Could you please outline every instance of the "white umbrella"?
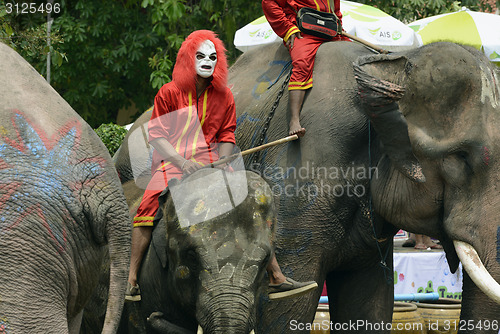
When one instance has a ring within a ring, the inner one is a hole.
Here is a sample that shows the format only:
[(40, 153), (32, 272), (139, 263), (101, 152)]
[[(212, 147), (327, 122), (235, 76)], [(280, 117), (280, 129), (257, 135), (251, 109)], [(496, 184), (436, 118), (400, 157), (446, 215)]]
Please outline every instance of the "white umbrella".
[(463, 7), (461, 11), (434, 16), (412, 22), (408, 26), (417, 32), (419, 44), (423, 45), (439, 41), (447, 41), (472, 46), (479, 50), (483, 51), (490, 60), (500, 66), (500, 15), (471, 11)]
[(341, 10), (343, 17), (343, 28), (346, 32), (379, 46), (418, 46), (416, 36), (414, 32), (402, 22), (377, 8), (359, 3), (348, 1), (341, 1)]
[[(403, 23), (384, 12), (374, 7), (354, 2), (341, 0), (341, 10), (343, 17), (343, 29), (348, 33), (363, 39), (369, 42), (382, 47), (393, 46), (418, 46), (415, 32)], [(274, 32), (267, 21), (264, 16), (259, 18), (236, 31), (234, 41), (234, 45), (243, 52), (254, 46), (270, 43), (280, 39)]]
[(271, 43), (279, 39), (281, 40), (274, 32), (265, 17), (266, 16), (262, 16), (257, 19), (241, 28), (236, 31), (234, 39), (234, 44), (236, 48), (243, 52), (244, 52), (253, 47), (260, 45)]

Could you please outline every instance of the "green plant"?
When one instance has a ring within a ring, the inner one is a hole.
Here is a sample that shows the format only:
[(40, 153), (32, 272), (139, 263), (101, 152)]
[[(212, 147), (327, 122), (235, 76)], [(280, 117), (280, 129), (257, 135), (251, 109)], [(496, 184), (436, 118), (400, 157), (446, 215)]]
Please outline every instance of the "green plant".
[(108, 150), (111, 156), (113, 156), (120, 146), (124, 138), (128, 131), (122, 126), (112, 123), (108, 123), (106, 124), (101, 124), (95, 131), (102, 141)]

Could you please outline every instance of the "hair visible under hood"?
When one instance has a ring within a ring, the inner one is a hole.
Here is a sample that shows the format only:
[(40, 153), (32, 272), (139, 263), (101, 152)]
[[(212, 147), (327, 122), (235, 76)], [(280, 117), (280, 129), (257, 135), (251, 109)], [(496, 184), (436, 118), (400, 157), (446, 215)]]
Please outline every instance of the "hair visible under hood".
[(200, 46), (205, 40), (209, 40), (214, 43), (217, 54), (217, 61), (212, 78), (211, 82), (216, 90), (222, 90), (226, 88), (228, 71), (227, 67), (226, 50), (223, 43), (214, 32), (207, 30), (197, 30), (189, 35), (182, 44), (178, 53), (172, 76), (173, 80), (178, 87), (186, 91), (195, 91), (196, 89), (195, 83), (196, 83), (197, 76), (195, 68), (195, 55)]

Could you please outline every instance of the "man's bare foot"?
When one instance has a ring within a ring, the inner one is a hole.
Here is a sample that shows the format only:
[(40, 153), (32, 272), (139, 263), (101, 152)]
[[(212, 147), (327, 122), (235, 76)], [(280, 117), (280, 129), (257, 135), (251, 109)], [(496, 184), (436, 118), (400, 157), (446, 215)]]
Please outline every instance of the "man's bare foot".
[(306, 129), (301, 126), (299, 121), (290, 121), (289, 135), (291, 136), (292, 135), (297, 134), (298, 137), (301, 137), (305, 135)]

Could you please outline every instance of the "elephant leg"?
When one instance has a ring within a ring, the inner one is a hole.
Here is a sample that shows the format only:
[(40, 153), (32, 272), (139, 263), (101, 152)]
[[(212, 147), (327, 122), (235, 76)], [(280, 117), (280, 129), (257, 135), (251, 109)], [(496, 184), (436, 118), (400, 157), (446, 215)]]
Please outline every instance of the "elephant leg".
[[(394, 286), (392, 280), (389, 284), (386, 278), (392, 278), (393, 273), (388, 271), (386, 273), (389, 277), (384, 276), (384, 270), (377, 264), (370, 267), (362, 268), (358, 271), (342, 272), (336, 272), (330, 273), (327, 277), (327, 284), (330, 312), (332, 324), (335, 333), (390, 333), (390, 325), (392, 322), (392, 312), (394, 300)], [(387, 262), (392, 263), (392, 253), (391, 255)]]
[(78, 334), (80, 331), (84, 310), (82, 308), (82, 311), (77, 314), (74, 318), (70, 319), (68, 319), (69, 321), (68, 327), (69, 329), (69, 334)]
[(497, 307), (494, 301), (484, 294), (473, 282), (465, 270), (463, 272), (463, 284), (462, 301), (460, 321), (454, 329), (458, 329), (458, 334), (497, 334), (499, 331), (499, 327), (500, 316), (497, 311)]

